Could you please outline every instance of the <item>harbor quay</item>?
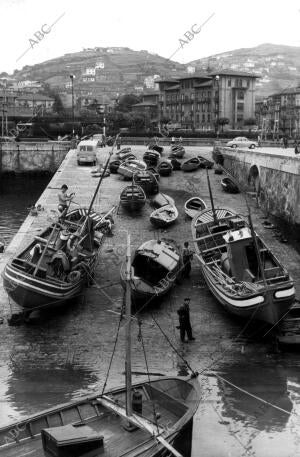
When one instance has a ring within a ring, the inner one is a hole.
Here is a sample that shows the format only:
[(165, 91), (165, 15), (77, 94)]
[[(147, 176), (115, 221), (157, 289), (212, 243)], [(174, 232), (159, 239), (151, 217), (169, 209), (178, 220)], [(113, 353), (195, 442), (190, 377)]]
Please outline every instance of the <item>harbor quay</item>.
[[(300, 436), (299, 428), (300, 400), (300, 357), (297, 352), (275, 351), (270, 330), (257, 323), (240, 321), (227, 314), (210, 293), (202, 277), (195, 255), (190, 278), (182, 280), (160, 304), (150, 305), (135, 316), (140, 319), (148, 366), (152, 379), (160, 374), (184, 375), (188, 372), (187, 363), (198, 372), (202, 393), (200, 407), (194, 419), (193, 444), (193, 457), (236, 457), (251, 455), (259, 457), (285, 457), (297, 455)], [(149, 239), (173, 239), (181, 248), (186, 240), (192, 249), (191, 220), (185, 216), (184, 201), (193, 196), (200, 196), (210, 207), (206, 171), (199, 169), (193, 172), (174, 171), (169, 177), (160, 177), (160, 190), (173, 198), (179, 213), (178, 221), (168, 229), (156, 229), (150, 224), (149, 216), (152, 211), (149, 200), (138, 216), (127, 213), (119, 206), (120, 191), (128, 184), (120, 175), (113, 174), (103, 179), (94, 209), (104, 214), (115, 206), (113, 236), (107, 237), (102, 247), (93, 282), (78, 299), (67, 307), (41, 316), (36, 322), (14, 326), (8, 326), (7, 319), (19, 310), (1, 287), (0, 294), (2, 324), (0, 328), (0, 382), (1, 398), (0, 421), (2, 426), (9, 420), (17, 419), (80, 396), (101, 391), (105, 382), (123, 303), (123, 293), (120, 283), (120, 268), (125, 259), (127, 232), (131, 237), (131, 253)], [(57, 217), (58, 193), (62, 184), (67, 184), (70, 192), (75, 192), (74, 205), (87, 206), (99, 180), (91, 176), (91, 166), (77, 166), (76, 151), (70, 150), (36, 204), (42, 207), (37, 216), (29, 215), (12, 241), (0, 258), (1, 272), (9, 259)], [(294, 278), (297, 298), (300, 292), (300, 256), (290, 243), (281, 243), (263, 223), (267, 215), (249, 198), (254, 227)], [(223, 176), (214, 173), (213, 168), (209, 173), (215, 207), (230, 208), (247, 217), (247, 208), (244, 194), (223, 193), (220, 182)], [(147, 372), (144, 355), (139, 336), (138, 319), (133, 319), (132, 332), (132, 367), (134, 381), (147, 380)], [(124, 383), (124, 347), (125, 329), (121, 322), (119, 342), (116, 347), (106, 387), (114, 387)], [(186, 296), (190, 298), (191, 320), (195, 340), (185, 344), (180, 341), (177, 310)], [(186, 146), (186, 158), (199, 155), (212, 159), (212, 146), (195, 147)], [(98, 161), (104, 164), (111, 148), (106, 147), (98, 150)], [(140, 159), (147, 148), (141, 145), (131, 147), (134, 154)], [(162, 156), (167, 157), (169, 149), (167, 145)], [(178, 351), (172, 351), (166, 337)], [(159, 330), (156, 320), (164, 333)]]

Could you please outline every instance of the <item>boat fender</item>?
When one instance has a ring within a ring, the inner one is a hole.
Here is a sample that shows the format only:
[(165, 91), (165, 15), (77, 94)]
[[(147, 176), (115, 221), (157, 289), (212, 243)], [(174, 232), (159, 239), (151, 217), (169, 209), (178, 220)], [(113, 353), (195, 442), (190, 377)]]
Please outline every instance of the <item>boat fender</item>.
[(81, 275), (80, 271), (76, 270), (77, 271), (73, 271), (68, 274), (67, 279), (68, 282), (76, 282), (80, 280), (81, 276)]
[(77, 237), (77, 235), (73, 234), (69, 236), (67, 243), (67, 248), (70, 252), (74, 246), (74, 243)]
[(229, 261), (228, 255), (227, 253), (223, 253), (221, 257), (221, 262), (222, 268), (228, 275), (232, 276), (232, 274)]
[(133, 411), (141, 415), (142, 413), (142, 392), (141, 394), (138, 390), (134, 390), (132, 396), (132, 407)]

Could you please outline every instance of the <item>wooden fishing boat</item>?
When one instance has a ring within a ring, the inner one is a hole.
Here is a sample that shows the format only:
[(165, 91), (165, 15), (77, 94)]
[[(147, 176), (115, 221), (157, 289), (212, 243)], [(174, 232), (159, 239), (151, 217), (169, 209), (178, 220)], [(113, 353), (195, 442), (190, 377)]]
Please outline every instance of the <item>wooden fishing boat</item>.
[(175, 202), (174, 199), (166, 194), (162, 193), (158, 193), (151, 201), (151, 206), (153, 206), (155, 208), (160, 208), (164, 206), (169, 205), (175, 206)]
[(181, 168), (181, 163), (175, 158), (171, 158), (170, 162), (171, 162), (174, 172), (176, 170), (180, 170)]
[(121, 163), (118, 169), (117, 173), (124, 177), (124, 179), (132, 179), (133, 175), (137, 172), (141, 170), (146, 170), (147, 166), (144, 161), (136, 160), (131, 160), (129, 161), (125, 161)]
[(214, 162), (211, 161), (199, 155), (197, 156), (200, 161), (199, 169), (200, 168), (206, 168), (211, 169), (213, 167), (214, 163)]
[(118, 157), (119, 158), (125, 154), (130, 153), (132, 152), (131, 147), (127, 147), (123, 148), (116, 152), (116, 154)]
[(121, 161), (129, 160), (133, 159), (132, 160), (136, 159), (136, 156), (130, 152), (123, 152), (119, 151), (121, 152), (117, 153), (117, 158)]
[(179, 145), (171, 145), (171, 152), (170, 157), (177, 158), (182, 158), (184, 156), (185, 152), (185, 150), (183, 146)]
[(80, 208), (62, 213), (57, 222), (54, 222), (38, 236), (34, 236), (32, 241), (18, 254), (7, 262), (3, 275), (3, 284), (7, 293), (19, 306), (23, 307), (27, 315), (37, 309), (42, 310), (62, 306), (79, 296), (92, 277), (101, 244), (105, 235), (110, 232), (112, 224), (111, 214), (114, 208), (104, 215), (97, 214), (92, 208), (113, 152), (113, 147), (105, 165), (103, 174), (100, 178), (88, 208)]
[(158, 171), (161, 177), (162, 176), (169, 176), (172, 172), (173, 168), (171, 163), (166, 161), (162, 161), (158, 166)]
[(228, 209), (205, 209), (192, 220), (192, 232), (195, 248), (202, 272), (209, 289), (221, 304), (232, 314), (247, 319), (258, 319), (273, 325), (279, 322), (292, 305), (295, 297), (295, 290), (293, 282), (289, 274), (279, 261), (258, 235), (253, 231), (252, 224), (248, 225), (245, 219)]
[(236, 183), (229, 177), (225, 177), (221, 180), (221, 184), (222, 188), (225, 192), (232, 193), (239, 193), (239, 189)]
[(119, 160), (115, 160), (110, 162), (109, 167), (111, 173), (116, 174), (121, 163), (121, 161)]
[(138, 172), (134, 174), (133, 180), (134, 184), (141, 187), (144, 191), (146, 195), (151, 195), (155, 194), (159, 192), (159, 186), (157, 181), (155, 177), (149, 170), (144, 170), (146, 171), (138, 171)]
[(166, 205), (162, 207), (157, 209), (150, 214), (150, 222), (155, 226), (160, 228), (164, 228), (174, 224), (178, 217), (178, 211), (176, 207), (172, 205)]
[[(131, 297), (136, 304), (148, 303), (153, 304), (153, 300), (160, 298), (171, 290), (174, 285), (182, 264), (179, 250), (173, 241), (166, 240), (150, 240), (142, 244), (136, 251), (133, 257), (132, 264), (130, 287), (131, 293)], [(125, 289), (126, 283), (126, 266), (123, 264), (120, 271), (121, 284)]]
[[(169, 455), (180, 457), (190, 455), (191, 445), (190, 441), (193, 417), (199, 405), (201, 394), (196, 372), (186, 377), (160, 377), (154, 380), (143, 382), (132, 384), (131, 360), (131, 301), (130, 292), (132, 277), (130, 269), (131, 265), (130, 248), (127, 255), (126, 284), (126, 331), (125, 386), (91, 395), (47, 410), (0, 428), (0, 450), (3, 457), (19, 456), (46, 457), (95, 456), (109, 457), (114, 456), (141, 457), (162, 457)], [(182, 445), (188, 439), (189, 445), (185, 451), (181, 451)], [(172, 267), (172, 265), (165, 265), (166, 269)], [(159, 412), (159, 418), (155, 411)]]
[(146, 196), (144, 190), (139, 186), (135, 185), (131, 185), (126, 187), (122, 190), (120, 197), (120, 203), (122, 207), (129, 211), (139, 211), (145, 205), (146, 201)]
[(199, 168), (200, 162), (200, 160), (196, 157), (189, 159), (182, 163), (181, 168), (182, 170), (186, 172), (193, 171)]
[(143, 157), (143, 161), (149, 166), (156, 166), (160, 158), (160, 154), (156, 151), (148, 150), (144, 153)]
[(207, 206), (205, 202), (199, 197), (192, 197), (186, 201), (184, 206), (185, 212), (190, 218), (194, 218), (195, 215), (207, 208)]

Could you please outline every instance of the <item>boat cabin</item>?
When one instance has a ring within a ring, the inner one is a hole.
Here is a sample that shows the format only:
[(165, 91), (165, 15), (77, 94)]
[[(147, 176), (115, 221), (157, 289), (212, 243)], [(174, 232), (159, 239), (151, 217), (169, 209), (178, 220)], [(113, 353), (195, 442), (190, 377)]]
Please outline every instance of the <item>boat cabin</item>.
[(227, 247), (227, 252), (222, 255), (221, 259), (223, 268), (232, 276), (236, 278), (237, 281), (244, 281), (253, 282), (255, 279), (255, 275), (251, 270), (249, 262), (253, 268), (253, 261), (251, 264), (252, 256), (252, 252), (254, 248), (253, 241), (250, 229), (247, 226), (234, 231), (230, 231), (223, 236)]

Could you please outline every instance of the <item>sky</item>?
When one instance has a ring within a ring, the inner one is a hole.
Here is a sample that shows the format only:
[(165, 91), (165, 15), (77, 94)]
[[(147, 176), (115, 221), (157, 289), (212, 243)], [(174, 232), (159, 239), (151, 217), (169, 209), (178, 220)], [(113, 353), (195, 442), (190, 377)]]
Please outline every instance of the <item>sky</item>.
[[(264, 43), (270, 43), (300, 46), (300, 0), (287, 0), (283, 2), (275, 2), (268, 0), (212, 0), (208, 1), (194, 0), (104, 0), (0, 0), (1, 25), (0, 30), (1, 53), (0, 57), (0, 71), (12, 73), (14, 69), (20, 69), (27, 65), (31, 65), (90, 47), (124, 46), (136, 50), (145, 50), (169, 58), (174, 54), (173, 60), (184, 63), (203, 57), (244, 47), (252, 47)], [(188, 31), (192, 29), (199, 32), (193, 35)], [(190, 42), (184, 35), (187, 31), (190, 38)]]

